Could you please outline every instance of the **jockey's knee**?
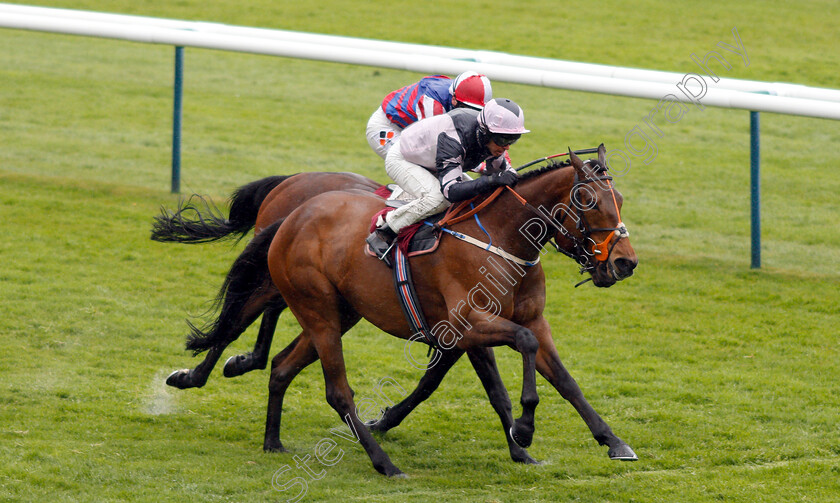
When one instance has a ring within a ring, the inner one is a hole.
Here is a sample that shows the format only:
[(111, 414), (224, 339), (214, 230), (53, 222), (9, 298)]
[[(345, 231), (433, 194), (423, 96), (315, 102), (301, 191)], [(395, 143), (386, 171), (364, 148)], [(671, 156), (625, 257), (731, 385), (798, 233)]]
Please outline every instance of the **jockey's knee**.
[(440, 212), (447, 208), (450, 204), (439, 190), (437, 191), (431, 191), (424, 195), (422, 199), (424, 213), (431, 215), (432, 214)]

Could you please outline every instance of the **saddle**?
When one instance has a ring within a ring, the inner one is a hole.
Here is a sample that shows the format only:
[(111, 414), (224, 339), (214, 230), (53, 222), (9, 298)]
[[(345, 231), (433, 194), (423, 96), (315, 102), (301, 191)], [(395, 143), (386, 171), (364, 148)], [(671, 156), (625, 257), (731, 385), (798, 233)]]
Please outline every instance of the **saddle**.
[[(478, 204), (473, 204), (480, 196), (454, 204), (444, 211), (417, 223), (401, 229), (396, 238), (397, 245), (407, 257), (411, 257), (431, 253), (436, 250), (444, 231), (456, 238), (482, 248), (490, 252), (501, 256), (520, 265), (528, 267), (535, 265), (539, 260), (529, 262), (513, 256), (489, 243), (484, 242), (457, 232), (452, 231), (445, 226), (471, 218), (478, 220), (477, 213), (487, 206), (500, 195), (504, 187), (499, 187)], [(391, 196), (386, 199), (386, 207), (374, 214), (371, 219), (370, 232), (374, 232), (379, 217), (407, 202), (406, 200), (396, 200), (393, 191)], [(365, 244), (365, 252), (373, 258), (377, 255)], [(390, 188), (381, 188), (376, 191), (377, 195), (384, 195)], [(486, 234), (479, 221), (480, 229)], [(517, 195), (523, 203), (521, 196)]]
[[(434, 225), (444, 218), (445, 211), (434, 215), (420, 222), (404, 227), (397, 235), (397, 245), (405, 256), (410, 257), (432, 253), (437, 249), (443, 232)], [(407, 203), (412, 198), (394, 184), (380, 187), (375, 193), (386, 200), (386, 207), (373, 215), (371, 219), (370, 233), (374, 231), (378, 217), (383, 216), (389, 212)], [(369, 256), (377, 257), (366, 243), (365, 251)]]
[[(389, 252), (390, 258), (382, 261), (393, 269), (394, 285), (405, 317), (413, 334), (422, 336), (430, 350), (440, 351), (441, 349), (428, 326), (413, 285), (408, 258), (415, 256), (432, 253), (437, 249), (444, 232), (495, 253), (518, 260), (525, 265), (536, 264), (526, 264), (491, 245), (446, 229), (446, 225), (471, 218), (500, 194), (503, 188), (499, 188), (484, 201), (476, 206), (470, 200), (451, 206), (445, 211), (432, 216), (422, 221), (401, 229), (396, 238), (396, 244)], [(399, 187), (392, 188), (383, 186), (375, 192), (386, 199), (386, 207), (374, 214), (371, 219), (370, 232), (374, 232), (379, 217), (408, 202)], [(364, 249), (369, 256), (377, 257), (367, 243)]]

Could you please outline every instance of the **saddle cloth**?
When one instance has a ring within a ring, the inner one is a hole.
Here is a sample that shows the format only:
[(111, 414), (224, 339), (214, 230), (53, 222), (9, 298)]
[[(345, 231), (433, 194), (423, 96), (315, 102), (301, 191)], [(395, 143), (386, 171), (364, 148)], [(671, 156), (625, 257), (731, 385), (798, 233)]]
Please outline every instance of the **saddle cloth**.
[[(398, 232), (397, 241), (398, 245), (402, 252), (408, 257), (432, 253), (437, 249), (441, 236), (441, 232), (433, 226), (444, 217), (445, 211), (434, 215), (422, 221), (405, 227)], [(378, 218), (386, 214), (410, 200), (410, 196), (394, 185), (397, 190), (393, 191), (390, 186), (382, 186), (375, 193), (386, 199), (387, 206), (372, 216), (369, 232), (374, 232)], [(366, 244), (365, 250), (368, 255), (376, 256)]]

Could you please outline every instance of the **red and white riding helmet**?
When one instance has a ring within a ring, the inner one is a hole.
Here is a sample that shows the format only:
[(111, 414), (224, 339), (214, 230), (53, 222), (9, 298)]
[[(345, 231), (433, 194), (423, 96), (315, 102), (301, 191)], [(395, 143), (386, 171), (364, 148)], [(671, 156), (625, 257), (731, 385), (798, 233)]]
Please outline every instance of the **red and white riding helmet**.
[(497, 98), (487, 102), (477, 118), (480, 126), (490, 133), (499, 134), (524, 134), (531, 131), (524, 128), (524, 113), (520, 107), (514, 102), (508, 99), (502, 98)]
[(476, 109), (481, 109), (488, 101), (492, 99), (492, 88), (489, 80), (486, 76), (471, 71), (460, 73), (453, 81), (450, 86), (450, 94), (459, 102)]

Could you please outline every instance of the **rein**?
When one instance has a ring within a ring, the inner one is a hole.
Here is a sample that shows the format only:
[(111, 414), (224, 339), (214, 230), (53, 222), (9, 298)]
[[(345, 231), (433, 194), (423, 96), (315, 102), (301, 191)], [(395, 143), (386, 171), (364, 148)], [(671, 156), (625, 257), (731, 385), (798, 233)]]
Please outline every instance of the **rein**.
[[(479, 196), (461, 202), (449, 208), (442, 219), (435, 224), (426, 223), (461, 240), (501, 256), (506, 259), (525, 266), (534, 266), (541, 260), (529, 261), (514, 256), (497, 247), (461, 233), (444, 227), (461, 222), (475, 216), (478, 221), (477, 214), (498, 198), (505, 188), (525, 207), (557, 234), (561, 234), (572, 242), (571, 251), (563, 248), (552, 237), (547, 240), (557, 251), (575, 260), (581, 267), (580, 274), (596, 268), (595, 262), (607, 262), (612, 251), (621, 239), (629, 237), (629, 233), (622, 221), (612, 182), (613, 178), (608, 175), (588, 178), (581, 180), (576, 172), (569, 204), (574, 206), (577, 214), (577, 228), (582, 238), (572, 235), (562, 224), (568, 214), (564, 212), (559, 222), (537, 209), (510, 186), (499, 187), (477, 205), (472, 204)], [(603, 228), (591, 228), (586, 217), (584, 209), (574, 202), (581, 187), (587, 184), (602, 181), (609, 181), (609, 189), (619, 221), (615, 227)], [(569, 154), (554, 154), (520, 166), (517, 171), (534, 164), (553, 158)], [(592, 233), (611, 231), (603, 241), (597, 242), (591, 237)], [(591, 277), (576, 284), (577, 287), (591, 280)], [(469, 205), (470, 209), (464, 212)]]
[(498, 187), (483, 201), (462, 215), (458, 215), (465, 207), (472, 205), (473, 201), (480, 196), (476, 196), (467, 200), (461, 202), (455, 206), (450, 206), (444, 216), (435, 226), (442, 229), (445, 225), (455, 224), (468, 219), (483, 209), (496, 199), (501, 194), (503, 187)]

